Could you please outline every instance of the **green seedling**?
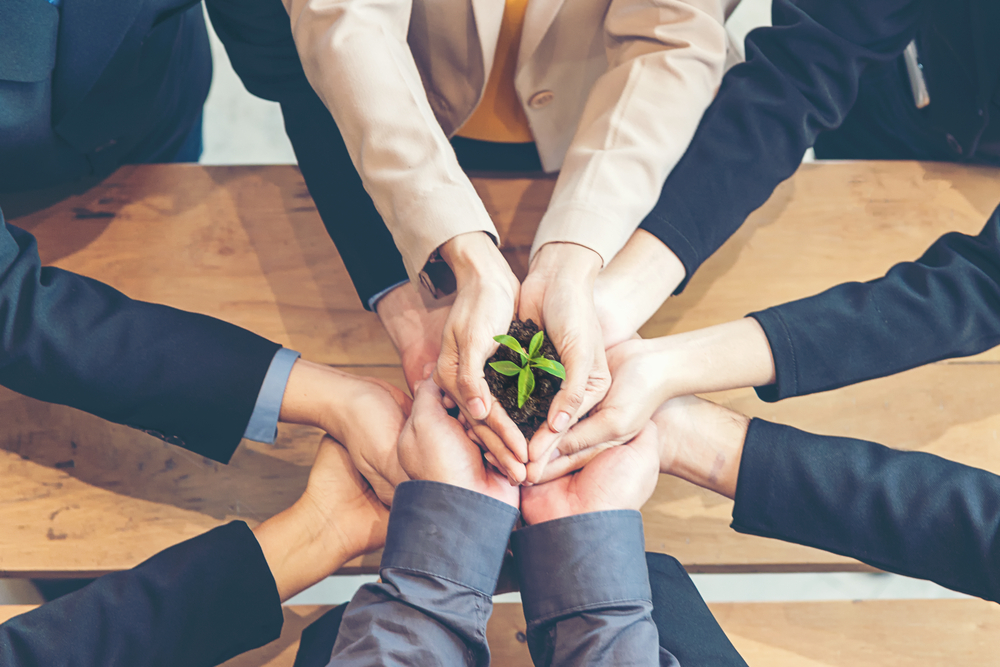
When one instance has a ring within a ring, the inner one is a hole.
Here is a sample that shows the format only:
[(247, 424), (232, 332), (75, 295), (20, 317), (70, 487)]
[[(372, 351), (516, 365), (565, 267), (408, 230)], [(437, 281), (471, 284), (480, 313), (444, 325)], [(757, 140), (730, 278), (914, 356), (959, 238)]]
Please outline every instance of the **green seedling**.
[(518, 409), (522, 408), (524, 404), (534, 391), (535, 385), (535, 379), (532, 369), (537, 368), (565, 381), (565, 368), (561, 363), (542, 356), (540, 350), (544, 340), (544, 333), (540, 330), (532, 337), (527, 353), (516, 339), (508, 335), (493, 336), (495, 341), (509, 348), (518, 354), (521, 361), (520, 365), (510, 361), (502, 361), (492, 362), (488, 365), (499, 373), (509, 377), (518, 376)]

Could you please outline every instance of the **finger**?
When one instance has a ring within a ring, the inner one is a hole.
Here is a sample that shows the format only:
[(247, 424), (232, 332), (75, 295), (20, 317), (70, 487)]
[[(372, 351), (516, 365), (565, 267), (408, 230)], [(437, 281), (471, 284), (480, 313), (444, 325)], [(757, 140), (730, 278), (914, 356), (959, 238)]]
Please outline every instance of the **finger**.
[(580, 349), (575, 342), (563, 346), (560, 352), (566, 371), (566, 378), (561, 384), (560, 389), (553, 399), (548, 415), (548, 422), (552, 431), (560, 433), (566, 430), (570, 425), (573, 419), (579, 415), (586, 394), (594, 360), (592, 354)]
[(475, 432), (473, 428), (468, 423), (464, 423), (462, 427), (466, 428), (466, 432), (470, 439), (482, 450), (486, 451), (486, 446)]
[(558, 446), (564, 434), (556, 433), (551, 430), (546, 423), (536, 431), (528, 445), (529, 459), (527, 478), (530, 483), (539, 483), (545, 467), (551, 459), (554, 452), (558, 452)]
[(540, 467), (536, 470), (531, 469), (538, 464), (533, 462), (528, 464), (528, 478), (535, 484), (541, 485), (574, 472), (584, 467), (600, 454), (614, 445), (603, 444), (566, 456), (560, 456), (547, 461), (544, 468)]
[(528, 444), (523, 434), (506, 412), (502, 405), (497, 400), (493, 406), (484, 424), (498, 437), (504, 445), (516, 458), (521, 463), (525, 463), (529, 460), (528, 453)]
[(435, 381), (433, 377), (420, 381), (415, 390), (412, 407), (412, 412), (421, 415), (433, 415), (437, 416), (446, 415), (446, 411), (442, 399), (442, 394), (441, 389)]
[(459, 396), (464, 404), (467, 411), (472, 418), (478, 420), (485, 420), (491, 408), (492, 400), (483, 369), (487, 359), (490, 355), (490, 348), (496, 344), (490, 339), (490, 346), (471, 345), (466, 349), (459, 351), (457, 386)]
[(500, 469), (500, 465), (496, 458), (488, 451), (483, 454), (488, 463), (499, 470)]
[(480, 423), (473, 427), (475, 432), (496, 462), (495, 467), (505, 475), (513, 483), (519, 484), (526, 479), (526, 471), (525, 464), (521, 463), (506, 446), (500, 438), (485, 424)]
[(591, 415), (577, 422), (565, 435), (558, 444), (559, 451), (564, 455), (570, 455), (580, 451), (589, 449), (602, 444), (618, 445), (630, 441), (637, 435), (648, 420), (641, 421), (638, 428), (632, 427), (619, 409), (610, 406), (599, 410)]

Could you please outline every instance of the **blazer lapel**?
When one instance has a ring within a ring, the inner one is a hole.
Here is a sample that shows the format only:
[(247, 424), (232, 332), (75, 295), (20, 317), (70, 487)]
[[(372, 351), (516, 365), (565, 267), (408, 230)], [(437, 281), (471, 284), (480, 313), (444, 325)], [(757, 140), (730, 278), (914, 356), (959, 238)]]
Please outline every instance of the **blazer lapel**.
[(523, 29), (519, 48), (517, 69), (520, 70), (523, 64), (529, 62), (531, 57), (537, 48), (563, 5), (564, 0), (529, 0), (526, 10)]
[(59, 43), (56, 65), (53, 75), (54, 108), (53, 115), (56, 122), (84, 98), (102, 74), (145, 5), (145, 0), (69, 0), (63, 3), (59, 32)]

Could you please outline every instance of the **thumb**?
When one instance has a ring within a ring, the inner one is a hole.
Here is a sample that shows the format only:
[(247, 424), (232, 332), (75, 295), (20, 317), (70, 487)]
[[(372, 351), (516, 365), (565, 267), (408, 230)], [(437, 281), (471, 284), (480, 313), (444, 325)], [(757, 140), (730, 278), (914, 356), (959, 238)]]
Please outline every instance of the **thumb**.
[(482, 421), (486, 419), (490, 412), (492, 404), (492, 396), (486, 382), (483, 368), (490, 353), (490, 349), (493, 345), (492, 339), (488, 339), (489, 343), (482, 345), (474, 344), (463, 350), (459, 350), (458, 365), (457, 388), (460, 396), (470, 416), (474, 419)]
[(562, 455), (567, 456), (604, 444), (613, 446), (625, 443), (631, 440), (639, 433), (641, 429), (630, 429), (623, 431), (619, 425), (623, 420), (619, 409), (612, 407), (605, 407), (576, 423), (566, 434), (559, 444), (558, 449)]
[(561, 353), (566, 371), (566, 376), (552, 402), (549, 410), (548, 419), (551, 430), (557, 433), (561, 433), (567, 429), (583, 403), (585, 397), (591, 362), (589, 355), (577, 353), (570, 345), (566, 351)]

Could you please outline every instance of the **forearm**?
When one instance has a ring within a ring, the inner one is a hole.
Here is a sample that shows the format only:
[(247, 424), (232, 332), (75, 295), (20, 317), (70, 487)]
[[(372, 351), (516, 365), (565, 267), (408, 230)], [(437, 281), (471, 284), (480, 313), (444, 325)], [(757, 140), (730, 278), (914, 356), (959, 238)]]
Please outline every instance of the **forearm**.
[(104, 576), (86, 587), (0, 625), (0, 664), (11, 667), (46, 667), (59, 664), (105, 666), (214, 665), (278, 638), (283, 620), (276, 587), (256, 541), (245, 523), (235, 522), (168, 549), (132, 570)]
[(3, 361), (0, 365), (0, 383), (18, 392), (48, 402), (69, 405), (112, 421), (158, 433), (170, 442), (222, 462), (228, 461), (244, 433), (267, 369), (279, 346), (239, 327), (206, 316), (134, 300), (100, 282), (58, 269), (41, 266), (34, 237), (24, 231), (0, 221), (0, 296), (8, 307), (0, 309), (0, 329), (3, 333)]
[(606, 345), (611, 346), (631, 338), (663, 304), (685, 278), (685, 268), (674, 252), (654, 235), (642, 229), (637, 229), (622, 249), (597, 277), (594, 288), (594, 298)]
[(996, 601), (1000, 600), (1000, 476), (920, 452), (893, 450), (871, 442), (809, 434), (796, 429), (755, 419), (750, 425), (742, 455), (732, 523), (737, 531), (790, 541), (852, 557), (884, 570), (936, 582), (950, 589)]
[(311, 503), (308, 497), (299, 499), (293, 506), (257, 526), (253, 531), (272, 575), (281, 602), (285, 602), (298, 593), (328, 577), (351, 559), (362, 554), (350, 549), (349, 542), (343, 536), (360, 527), (346, 525), (349, 517), (343, 517), (345, 525), (338, 531), (330, 531), (328, 513)]
[(489, 215), (461, 167), (431, 107), (407, 39), (411, 16), (409, 2), (333, 2), (326, 0), (285, 0), (305, 73), (340, 128), (353, 163), (400, 251), (409, 277), (415, 282), (431, 254), (449, 239), (463, 233), (482, 231), (497, 236)]
[(778, 184), (793, 173), (820, 132), (837, 127), (856, 100), (860, 75), (869, 64), (895, 58), (912, 38), (924, 4), (921, 0), (895, 0), (877, 3), (854, 0), (832, 3), (821, 0), (775, 0), (771, 11), (774, 27), (755, 29), (746, 40), (747, 61), (728, 71), (717, 95), (703, 117), (688, 150), (667, 179), (657, 203), (641, 225), (673, 250), (685, 267), (686, 279), (768, 198)]
[(726, 54), (723, 8), (718, 0), (661, 0), (646, 3), (612, 2), (604, 20), (608, 68), (594, 83), (582, 111), (575, 134), (561, 166), (554, 192), (533, 242), (532, 256), (547, 242), (573, 242), (591, 249), (607, 264), (615, 256), (656, 201), (667, 175), (683, 154), (705, 108), (709, 105), (722, 78)]
[(751, 317), (719, 325), (648, 341), (655, 364), (670, 389), (664, 400), (676, 396), (719, 391), (737, 388), (767, 385), (774, 381), (774, 365), (768, 340), (759, 324)]
[(280, 103), (286, 132), (294, 150), (297, 162), (316, 208), (337, 248), (363, 304), (368, 308), (368, 300), (383, 289), (408, 278), (392, 237), (375, 208), (353, 164), (336, 123), (306, 78), (292, 35), (288, 14), (280, 3), (258, 3), (250, 10), (241, 0), (207, 0), (206, 5), (215, 31), (224, 45), (229, 59), (247, 90), (259, 97)]
[(762, 399), (773, 400), (827, 390), (877, 377), (886, 376), (938, 360), (975, 354), (1000, 344), (1000, 208), (977, 237), (955, 233), (944, 235), (917, 261), (897, 264), (882, 278), (866, 283), (844, 283), (821, 294), (752, 314), (762, 325), (774, 354), (776, 370), (776, 385), (758, 390)]

